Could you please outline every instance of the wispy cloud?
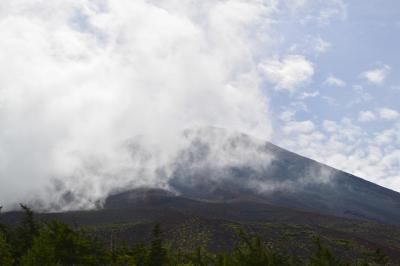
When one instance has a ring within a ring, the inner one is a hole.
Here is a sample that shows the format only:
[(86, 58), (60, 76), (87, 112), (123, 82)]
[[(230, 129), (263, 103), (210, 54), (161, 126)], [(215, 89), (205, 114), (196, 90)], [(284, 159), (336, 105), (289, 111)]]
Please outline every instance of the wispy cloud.
[(358, 120), (361, 122), (368, 122), (376, 120), (377, 117), (376, 116), (373, 112), (369, 111), (360, 111), (358, 116)]
[(333, 0), (335, 1), (330, 1), (331, 5), (331, 6), (324, 8), (319, 12), (318, 19), (318, 23), (323, 26), (329, 24), (333, 17), (334, 18), (339, 18), (343, 20), (347, 18), (347, 6), (344, 1), (340, 0)]
[[(280, 144), (303, 155), (346, 171), (374, 182), (394, 189), (398, 188), (400, 184), (399, 180), (400, 176), (399, 151), (400, 139), (398, 133), (400, 129), (400, 124), (396, 123), (389, 129), (378, 129), (374, 132), (367, 132), (354, 121), (348, 118), (344, 118), (339, 121), (327, 120), (323, 120), (321, 124), (312, 123), (314, 126), (309, 128), (303, 132), (299, 130), (294, 134), (290, 134), (290, 131), (286, 131), (288, 135), (284, 138), (280, 138)], [(291, 120), (284, 123), (284, 129), (287, 124), (304, 123), (301, 121)], [(323, 128), (323, 131), (318, 129)]]
[(318, 53), (324, 53), (331, 47), (331, 43), (330, 43), (319, 37), (313, 39), (313, 46), (314, 50)]
[(299, 96), (298, 98), (301, 100), (308, 99), (308, 98), (312, 98), (316, 97), (320, 95), (320, 92), (318, 91), (314, 91), (312, 92), (304, 92), (300, 95)]
[(342, 87), (346, 86), (346, 82), (339, 78), (334, 76), (335, 75), (329, 75), (325, 81), (324, 80), (324, 84), (331, 86)]
[(328, 51), (331, 47), (331, 43), (325, 40), (318, 36), (317, 37), (313, 36), (307, 36), (304, 40), (294, 44), (289, 49), (291, 53), (296, 54), (294, 53), (319, 55), (324, 53)]
[(378, 110), (380, 118), (384, 119), (385, 120), (394, 120), (400, 117), (400, 113), (397, 111), (393, 109), (389, 108), (382, 108)]
[(274, 58), (266, 60), (259, 65), (260, 70), (261, 70), (269, 81), (275, 84), (275, 88), (278, 90), (285, 90), (293, 92), (300, 86), (310, 81), (314, 74), (314, 69), (313, 64), (309, 61), (303, 56), (299, 55), (289, 55), (280, 60)]
[(360, 85), (353, 85), (352, 88), (355, 93), (355, 97), (347, 104), (347, 107), (352, 107), (356, 105), (371, 101), (373, 98), (370, 93), (366, 92), (366, 90)]
[(391, 69), (388, 65), (382, 65), (384, 66), (372, 69), (371, 69), (362, 73), (361, 76), (362, 77), (370, 84), (375, 85), (382, 85), (389, 74)]

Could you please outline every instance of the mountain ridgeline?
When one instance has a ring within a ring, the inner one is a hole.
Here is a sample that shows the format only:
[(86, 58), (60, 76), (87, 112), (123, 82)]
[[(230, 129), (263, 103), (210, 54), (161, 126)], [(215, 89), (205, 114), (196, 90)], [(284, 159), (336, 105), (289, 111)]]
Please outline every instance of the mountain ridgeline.
[(178, 157), (169, 181), (169, 185), (172, 190), (184, 197), (218, 201), (235, 201), (243, 199), (251, 199), (272, 204), (311, 212), (320, 213), (343, 217), (372, 220), (387, 223), (400, 224), (400, 194), (355, 176), (317, 162), (281, 148), (268, 142), (263, 142), (240, 133), (229, 133), (225, 130), (214, 128), (195, 131), (188, 131), (185, 136), (190, 140), (190, 144)]
[[(385, 188), (355, 176), (286, 150), (266, 141), (255, 138), (245, 134), (213, 127), (203, 127), (182, 131), (179, 147), (165, 164), (152, 168), (153, 163), (146, 160), (158, 160), (154, 151), (148, 150), (141, 144), (141, 138), (133, 139), (126, 148), (132, 156), (132, 162), (155, 173), (156, 177), (151, 179), (159, 180), (146, 187), (138, 187), (134, 183), (146, 184), (150, 172), (146, 170), (134, 175), (141, 180), (132, 180), (129, 185), (120, 184), (120, 189), (116, 190), (108, 189), (111, 193), (103, 200), (106, 208), (113, 197), (125, 198), (124, 204), (129, 206), (135, 198), (144, 196), (138, 192), (144, 189), (166, 188), (171, 196), (178, 195), (188, 199), (227, 203), (227, 202), (250, 201), (294, 209), (308, 212), (394, 224), (400, 224), (400, 193)], [(54, 201), (54, 208), (47, 208), (51, 210), (76, 209), (74, 202), (87, 198), (94, 202), (98, 200), (85, 195), (86, 188), (79, 192), (67, 188), (53, 193), (61, 195), (60, 202)], [(97, 206), (103, 206), (99, 200)]]
[[(303, 259), (312, 254), (314, 240), (318, 237), (343, 259), (357, 263), (354, 258), (368, 257), (372, 254), (386, 254), (393, 262), (400, 263), (400, 194), (357, 177), (293, 153), (269, 143), (243, 134), (215, 128), (202, 128), (184, 131), (183, 137), (187, 145), (176, 155), (168, 169), (157, 169), (167, 183), (167, 189), (152, 187), (129, 188), (110, 194), (97, 209), (51, 213), (38, 213), (37, 217), (42, 221), (58, 220), (78, 228), (99, 240), (106, 247), (113, 248), (150, 241), (151, 228), (158, 222), (162, 224), (168, 246), (177, 251), (193, 250), (201, 246), (211, 252), (230, 252), (238, 239), (233, 229), (240, 228), (259, 236), (262, 241), (281, 251)], [(12, 226), (23, 220), (23, 213), (16, 211), (1, 214), (1, 221)]]

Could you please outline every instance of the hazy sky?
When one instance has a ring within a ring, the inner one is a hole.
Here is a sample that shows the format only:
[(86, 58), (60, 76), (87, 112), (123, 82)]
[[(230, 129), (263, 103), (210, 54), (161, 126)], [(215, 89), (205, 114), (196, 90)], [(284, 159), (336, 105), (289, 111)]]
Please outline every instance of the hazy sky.
[(400, 192), (400, 33), (400, 2), (396, 0), (245, 0), (78, 0), (74, 1), (0, 0), (0, 201), (9, 204), (20, 200), (50, 184), (53, 178), (63, 179), (72, 190), (82, 188), (89, 189), (95, 199), (111, 188), (129, 183), (150, 184), (156, 182), (153, 175), (144, 176), (123, 149), (124, 140), (141, 136), (143, 143), (162, 154), (149, 168), (162, 164), (177, 148), (177, 133), (186, 128), (211, 125), (244, 132), (273, 142), (286, 148)]

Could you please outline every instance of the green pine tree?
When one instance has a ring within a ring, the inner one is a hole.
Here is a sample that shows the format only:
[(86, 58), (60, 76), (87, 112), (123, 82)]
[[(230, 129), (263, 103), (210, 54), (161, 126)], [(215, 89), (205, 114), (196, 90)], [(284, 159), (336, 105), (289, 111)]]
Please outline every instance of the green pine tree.
[(160, 224), (158, 222), (153, 228), (151, 245), (150, 248), (149, 261), (148, 265), (151, 266), (161, 266), (166, 265), (166, 250), (163, 245), (163, 238)]
[(148, 262), (148, 258), (149, 250), (145, 243), (142, 241), (140, 241), (133, 247), (132, 252), (135, 259), (135, 262), (136, 266), (147, 266)]
[(6, 241), (6, 239), (2, 233), (0, 231), (0, 265), (3, 266), (9, 266), (13, 265), (13, 261), (11, 252), (10, 251), (10, 247)]
[(24, 216), (20, 224), (14, 231), (11, 238), (12, 248), (13, 255), (16, 260), (18, 265), (20, 258), (31, 248), (34, 239), (38, 234), (40, 226), (38, 222), (35, 220), (33, 211), (28, 207), (22, 204), (20, 205), (24, 212)]
[(235, 262), (236, 263), (232, 265), (255, 266), (261, 266), (290, 265), (289, 259), (282, 255), (272, 248), (265, 245), (259, 236), (251, 237), (245, 233), (243, 229), (239, 229), (237, 232), (240, 239), (239, 244), (235, 247), (232, 255)]
[(27, 253), (23, 257), (21, 261), (23, 266), (46, 265), (106, 265), (108, 260), (106, 253), (102, 248), (77, 232), (73, 230), (66, 224), (57, 221), (53, 221), (45, 225), (40, 231), (39, 235), (35, 238), (32, 246)]
[(322, 244), (319, 238), (318, 237), (315, 241), (315, 249), (314, 253), (310, 256), (308, 265), (311, 266), (336, 266), (341, 265), (340, 261), (334, 256), (330, 250), (330, 249), (323, 245)]

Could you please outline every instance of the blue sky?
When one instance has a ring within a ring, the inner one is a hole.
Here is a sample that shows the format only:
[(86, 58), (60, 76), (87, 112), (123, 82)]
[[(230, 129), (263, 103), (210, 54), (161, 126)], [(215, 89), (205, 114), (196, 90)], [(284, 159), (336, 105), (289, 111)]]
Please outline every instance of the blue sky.
[[(166, 181), (157, 175), (157, 168), (171, 166), (170, 161), (185, 144), (179, 137), (182, 130), (195, 127), (214, 126), (247, 133), (260, 139), (269, 140), (290, 150), (400, 192), (400, 52), (400, 2), (393, 0), (346, 1), (342, 0), (109, 0), (46, 1), (38, 0), (1, 0), (0, 6), (0, 147), (0, 202), (22, 202), (27, 195), (47, 195), (47, 202), (56, 201), (57, 194), (51, 188), (55, 178), (62, 180), (66, 189), (87, 197), (74, 207), (86, 208), (115, 188), (148, 185), (162, 186)], [(137, 161), (122, 147), (131, 138), (140, 138), (144, 149), (158, 154), (147, 161)]]
[[(400, 68), (399, 37), (400, 3), (393, 1), (354, 1), (344, 2), (332, 7), (338, 10), (334, 16), (323, 22), (314, 18), (304, 22), (305, 14), (317, 14), (324, 8), (312, 1), (299, 1), (300, 5), (295, 13), (278, 14), (277, 32), (283, 36), (284, 41), (277, 46), (277, 53), (283, 57), (288, 54), (301, 54), (305, 62), (312, 65), (313, 73), (309, 73), (292, 88), (280, 88), (271, 80), (264, 85), (269, 95), (275, 121), (279, 129), (274, 141), (299, 153), (390, 187), (397, 190), (399, 182), (399, 147), (400, 78), (399, 74)], [(316, 51), (315, 46), (322, 43), (324, 48)], [(339, 130), (347, 130), (347, 137)], [(385, 141), (376, 141), (386, 135)], [(275, 86), (275, 90), (270, 89), (270, 85)], [(283, 119), (279, 114), (286, 114)], [(349, 150), (343, 150), (340, 145)]]

